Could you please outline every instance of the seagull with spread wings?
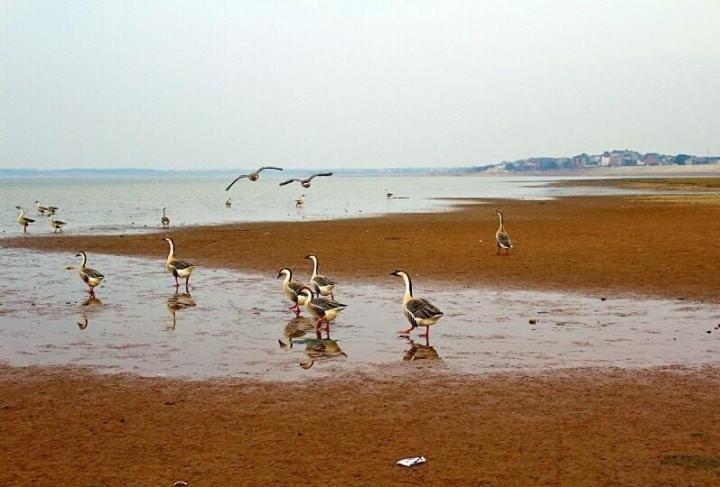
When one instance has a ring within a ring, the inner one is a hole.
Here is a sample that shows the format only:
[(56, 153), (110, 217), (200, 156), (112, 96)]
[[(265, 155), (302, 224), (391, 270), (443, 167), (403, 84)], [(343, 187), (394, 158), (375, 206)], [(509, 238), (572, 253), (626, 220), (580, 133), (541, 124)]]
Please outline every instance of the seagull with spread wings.
[(239, 176), (235, 179), (227, 186), (226, 191), (228, 191), (235, 183), (241, 179), (246, 178), (253, 182), (257, 181), (259, 177), (261, 172), (269, 169), (282, 171), (283, 169), (278, 167), (268, 166), (264, 166), (255, 171), (248, 174), (244, 174)]
[(297, 178), (286, 180), (278, 185), (283, 186), (289, 184), (293, 182), (298, 182), (305, 188), (310, 188), (312, 179), (316, 177), (325, 177), (333, 175), (332, 171), (327, 173), (316, 173), (309, 177), (302, 179)]

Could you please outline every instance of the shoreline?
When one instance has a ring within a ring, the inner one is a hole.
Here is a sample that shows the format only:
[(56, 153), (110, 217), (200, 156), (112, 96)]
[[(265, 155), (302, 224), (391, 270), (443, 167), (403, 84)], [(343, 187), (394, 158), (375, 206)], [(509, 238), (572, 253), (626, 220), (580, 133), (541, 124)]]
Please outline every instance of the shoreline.
[[(311, 252), (320, 256), (320, 271), (333, 279), (353, 282), (388, 283), (387, 274), (398, 267), (409, 271), (416, 281), (450, 282), (459, 286), (580, 292), (601, 295), (631, 295), (719, 302), (720, 278), (712, 263), (720, 261), (720, 248), (710, 244), (714, 235), (720, 234), (720, 199), (697, 195), (576, 196), (547, 200), (478, 200), (455, 205), (454, 211), (321, 221), (284, 223), (272, 222), (174, 228), (148, 234), (17, 237), (0, 240), (0, 247), (75, 253), (79, 249), (94, 253), (165, 259), (168, 247), (160, 240), (165, 233), (175, 238), (180, 256), (206, 268), (225, 268), (259, 273), (274, 280), (280, 267), (292, 267), (299, 277), (309, 273), (310, 265), (303, 257)], [(494, 206), (502, 207), (515, 245), (510, 258), (495, 256), (494, 234), (497, 224)]]

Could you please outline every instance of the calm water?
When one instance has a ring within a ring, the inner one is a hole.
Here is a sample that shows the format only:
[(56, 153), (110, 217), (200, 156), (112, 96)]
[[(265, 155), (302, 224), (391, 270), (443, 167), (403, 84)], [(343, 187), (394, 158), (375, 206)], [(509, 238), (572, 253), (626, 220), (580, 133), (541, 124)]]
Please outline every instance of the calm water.
[[(224, 192), (229, 178), (211, 178), (165, 177), (158, 179), (143, 177), (132, 179), (100, 179), (40, 178), (0, 180), (0, 235), (17, 235), (21, 229), (16, 222), (16, 205), (22, 206), (30, 217), (38, 219), (29, 229), (32, 234), (49, 233), (53, 231), (44, 217), (37, 214), (33, 202), (38, 199), (42, 204), (60, 207), (57, 219), (67, 222), (66, 233), (124, 233), (158, 229), (162, 206), (167, 206), (172, 225), (189, 225), (249, 221), (294, 221), (366, 216), (385, 213), (444, 210), (449, 202), (436, 199), (461, 197), (547, 198), (563, 194), (617, 193), (621, 190), (598, 188), (548, 188), (543, 183), (554, 179), (544, 178), (528, 178), (457, 176), (336, 176), (315, 179), (311, 188), (303, 189), (297, 184), (279, 187), (278, 182), (284, 179), (272, 174), (264, 173), (255, 184), (243, 179), (228, 192)], [(304, 209), (295, 209), (295, 201), (303, 193), (306, 199)], [(228, 197), (232, 198), (232, 208), (226, 208), (224, 203)], [(386, 199), (385, 189), (395, 194), (396, 198)]]
[[(129, 372), (148, 376), (205, 377), (248, 377), (264, 379), (292, 380), (395, 364), (399, 367), (436, 367), (467, 373), (591, 366), (639, 367), (674, 364), (697, 365), (717, 362), (720, 351), (720, 330), (713, 329), (720, 320), (720, 310), (715, 306), (676, 300), (622, 299), (564, 293), (524, 292), (454, 287), (419, 280), (414, 284), (417, 296), (430, 298), (447, 314), (433, 330), (429, 345), (415, 333), (414, 342), (398, 337), (395, 332), (406, 325), (399, 310), (403, 288), (401, 280), (389, 276), (383, 286), (339, 284), (335, 298), (349, 305), (330, 331), (331, 347), (323, 331), (320, 342), (308, 319), (294, 320), (275, 277), (201, 268), (196, 271), (191, 296), (176, 296), (163, 261), (90, 254), (90, 264), (108, 277), (97, 291), (96, 300), (90, 300), (76, 269), (66, 270), (67, 265), (78, 266), (73, 255), (0, 249), (0, 266), (5, 270), (0, 286), (0, 361), (14, 365), (55, 365), (86, 366), (109, 372)], [(348, 356), (318, 354), (319, 345), (342, 350)], [(309, 370), (301, 367), (312, 355), (316, 361)], [(297, 278), (306, 278), (309, 269), (296, 269)], [(332, 262), (323, 262), (323, 268), (332, 277)], [(178, 299), (189, 307), (172, 309)]]

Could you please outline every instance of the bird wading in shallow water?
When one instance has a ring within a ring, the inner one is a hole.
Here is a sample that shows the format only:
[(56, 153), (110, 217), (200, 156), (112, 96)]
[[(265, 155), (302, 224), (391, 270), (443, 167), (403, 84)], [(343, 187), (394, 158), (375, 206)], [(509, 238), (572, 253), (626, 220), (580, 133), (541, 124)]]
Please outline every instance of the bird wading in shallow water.
[(322, 323), (324, 322), (326, 326), (325, 330), (328, 334), (330, 330), (330, 323), (334, 321), (337, 317), (347, 306), (347, 305), (328, 299), (318, 296), (308, 287), (303, 287), (298, 294), (300, 296), (305, 296), (305, 301), (304, 305), (309, 314), (316, 320), (316, 329), (320, 329)]
[(304, 258), (311, 260), (313, 264), (313, 270), (310, 281), (310, 286), (315, 289), (313, 291), (321, 296), (330, 296), (331, 300), (335, 298), (333, 292), (336, 285), (336, 282), (318, 273), (318, 268), (319, 268), (317, 256), (310, 254)]
[(166, 212), (167, 208), (163, 206), (162, 211), (161, 224), (163, 228), (168, 228), (170, 224), (170, 219), (167, 217)]
[(429, 344), (429, 328), (438, 322), (444, 313), (426, 299), (418, 298), (413, 297), (412, 282), (410, 277), (407, 272), (397, 269), (389, 275), (399, 276), (404, 280), (405, 286), (405, 292), (402, 303), (402, 310), (403, 314), (409, 323), (410, 327), (399, 332), (400, 336), (407, 336), (414, 328), (422, 326), (426, 327), (426, 332), (420, 335), (426, 337)]
[(496, 255), (501, 255), (501, 249), (506, 250), (504, 255), (508, 256), (510, 250), (513, 246), (511, 239), (509, 235), (505, 229), (502, 210), (498, 209), (496, 210), (499, 220), (499, 226), (496, 232), (496, 241), (498, 249)]
[(23, 227), (23, 233), (27, 233), (27, 229), (30, 224), (35, 222), (35, 220), (27, 217), (25, 216), (24, 211), (20, 206), (16, 206), (16, 209), (19, 210), (19, 214), (17, 218), (17, 221), (19, 225)]
[(79, 270), (80, 277), (89, 287), (89, 293), (94, 296), (94, 288), (100, 285), (104, 279), (104, 275), (92, 268), (86, 267), (87, 260), (87, 256), (84, 251), (80, 251), (74, 255), (77, 257), (81, 257), (82, 259)]
[(279, 272), (277, 278), (283, 277), (283, 293), (294, 305), (287, 309), (291, 310), (295, 312), (296, 316), (300, 316), (300, 307), (298, 306), (305, 304), (305, 296), (298, 295), (302, 288), (306, 287), (302, 282), (292, 280), (292, 271), (288, 268), (282, 268)]
[(173, 241), (170, 237), (167, 236), (162, 239), (169, 243), (169, 252), (166, 263), (166, 270), (174, 276), (177, 288), (179, 284), (178, 278), (183, 278), (187, 281), (185, 283), (186, 289), (189, 289), (189, 279), (196, 266), (188, 261), (175, 258), (175, 245)]
[(58, 233), (59, 230), (62, 234), (62, 227), (66, 225), (66, 223), (62, 221), (56, 220), (55, 219), (54, 214), (52, 214), (49, 219), (48, 221), (49, 221), (50, 226), (54, 228), (54, 233)]
[(239, 176), (235, 179), (225, 188), (227, 192), (235, 183), (241, 179), (246, 178), (253, 182), (258, 180), (261, 172), (265, 170), (277, 170), (282, 171), (283, 169), (278, 167), (268, 166), (264, 166), (253, 172), (248, 174), (244, 174)]

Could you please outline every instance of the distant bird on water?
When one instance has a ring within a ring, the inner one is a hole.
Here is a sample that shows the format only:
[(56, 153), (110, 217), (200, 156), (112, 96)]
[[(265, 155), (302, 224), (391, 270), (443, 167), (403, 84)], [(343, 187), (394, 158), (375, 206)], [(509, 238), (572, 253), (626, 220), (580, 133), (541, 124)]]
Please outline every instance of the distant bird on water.
[(74, 255), (77, 257), (81, 257), (82, 259), (79, 270), (79, 274), (81, 279), (89, 286), (89, 291), (91, 295), (94, 295), (94, 288), (102, 283), (104, 276), (96, 270), (88, 267), (86, 267), (87, 260), (87, 256), (84, 251), (80, 251)]
[(61, 234), (62, 232), (62, 227), (66, 225), (66, 222), (61, 221), (59, 220), (55, 220), (54, 215), (53, 213), (48, 220), (50, 225), (50, 226), (54, 228), (54, 233), (58, 233), (59, 230)]
[(48, 211), (48, 207), (42, 206), (40, 202), (37, 199), (34, 203), (38, 212), (38, 213), (43, 214)]
[(421, 298), (415, 298), (413, 295), (411, 278), (408, 273), (402, 270), (396, 270), (389, 275), (399, 276), (403, 278), (405, 285), (405, 293), (403, 297), (402, 311), (407, 320), (411, 324), (410, 328), (402, 330), (398, 333), (406, 337), (414, 328), (421, 326), (426, 326), (426, 333), (420, 335), (426, 337), (429, 342), (429, 327), (435, 325), (440, 319), (445, 314), (429, 301)]
[(18, 214), (17, 220), (18, 224), (22, 226), (23, 228), (23, 233), (27, 233), (27, 229), (28, 225), (35, 222), (35, 220), (27, 217), (25, 216), (24, 211), (20, 206), (15, 206), (17, 207), (15, 208), (19, 210), (19, 216)]
[(225, 207), (227, 208), (231, 208), (232, 206), (232, 201), (229, 197), (225, 202)]
[(305, 258), (311, 260), (313, 264), (313, 269), (310, 281), (310, 285), (315, 288), (314, 291), (322, 296), (330, 296), (331, 299), (334, 299), (333, 291), (336, 285), (336, 282), (318, 273), (319, 265), (317, 256), (311, 254), (306, 256)]
[(265, 170), (269, 170), (269, 169), (282, 171), (283, 169), (278, 167), (268, 166), (264, 166), (253, 172), (252, 173), (240, 175), (227, 186), (226, 191), (228, 191), (235, 183), (241, 179), (246, 178), (253, 182), (257, 181), (259, 177), (261, 172)]
[(170, 224), (170, 219), (166, 216), (166, 212), (167, 208), (163, 206), (162, 211), (163, 214), (161, 218), (161, 223), (163, 228), (168, 228)]
[(303, 179), (295, 178), (287, 180), (278, 184), (281, 186), (283, 186), (294, 182), (298, 182), (305, 188), (310, 188), (312, 179), (316, 177), (325, 177), (333, 175), (332, 171), (327, 173), (316, 173), (308, 177)]
[(509, 235), (505, 229), (502, 210), (496, 210), (499, 218), (499, 226), (497, 232), (496, 230), (497, 254), (495, 255), (501, 255), (501, 249), (505, 250), (505, 255), (509, 255), (510, 250), (513, 246), (511, 239)]
[(302, 208), (304, 205), (305, 196), (303, 193), (297, 200), (296, 198), (295, 204), (296, 208)]
[(169, 243), (169, 252), (166, 263), (166, 270), (174, 276), (177, 288), (179, 284), (178, 278), (184, 278), (186, 281), (185, 285), (187, 290), (189, 283), (189, 279), (196, 266), (188, 261), (175, 258), (175, 246), (173, 240), (167, 236), (162, 239)]

